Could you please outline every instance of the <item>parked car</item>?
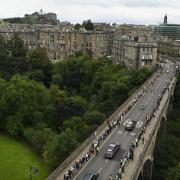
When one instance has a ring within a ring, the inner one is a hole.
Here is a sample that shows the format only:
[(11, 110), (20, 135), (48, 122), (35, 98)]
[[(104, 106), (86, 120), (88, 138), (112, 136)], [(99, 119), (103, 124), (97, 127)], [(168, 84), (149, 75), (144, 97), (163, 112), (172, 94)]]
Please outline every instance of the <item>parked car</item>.
[(116, 153), (120, 148), (120, 145), (117, 143), (113, 143), (109, 144), (109, 145), (104, 155), (104, 157), (109, 158), (113, 158)]
[(134, 128), (136, 124), (136, 121), (134, 121), (130, 119), (128, 119), (126, 124), (125, 125), (125, 129), (128, 131), (132, 131)]
[(93, 172), (89, 172), (85, 173), (83, 177), (82, 176), (82, 180), (97, 180), (99, 175), (97, 172), (91, 171)]

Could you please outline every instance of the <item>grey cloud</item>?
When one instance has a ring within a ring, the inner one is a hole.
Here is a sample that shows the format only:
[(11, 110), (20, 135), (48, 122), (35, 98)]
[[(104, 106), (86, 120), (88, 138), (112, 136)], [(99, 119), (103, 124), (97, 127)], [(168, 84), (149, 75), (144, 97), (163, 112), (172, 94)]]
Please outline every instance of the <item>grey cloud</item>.
[(89, 1), (81, 0), (53, 0), (50, 2), (55, 3), (61, 5), (61, 4), (70, 6), (71, 5), (81, 5), (85, 6), (89, 5), (94, 6), (98, 6), (104, 8), (106, 8), (116, 6), (136, 7), (172, 7), (176, 8), (180, 7), (180, 3), (179, 0), (93, 0)]

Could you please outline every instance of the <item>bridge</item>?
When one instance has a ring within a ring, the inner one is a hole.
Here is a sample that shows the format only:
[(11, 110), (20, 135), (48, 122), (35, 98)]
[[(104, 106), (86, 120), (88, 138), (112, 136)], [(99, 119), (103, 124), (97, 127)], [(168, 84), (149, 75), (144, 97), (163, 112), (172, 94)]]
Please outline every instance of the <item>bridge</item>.
[[(151, 180), (152, 175), (153, 159), (154, 150), (157, 145), (157, 137), (165, 135), (166, 129), (166, 123), (169, 110), (172, 108), (173, 97), (176, 81), (175, 64), (171, 62), (166, 62), (159, 72), (157, 72), (134, 93), (125, 103), (112, 114), (108, 121), (103, 123), (88, 139), (47, 178), (49, 180), (57, 180), (72, 179), (79, 180), (83, 179), (84, 175), (88, 173), (99, 173), (98, 179), (101, 180), (118, 179), (118, 175), (124, 180)], [(113, 142), (120, 144), (120, 150), (115, 155), (113, 159), (109, 159), (103, 158), (108, 145)], [(130, 119), (136, 122), (135, 128), (131, 131), (126, 131), (125, 126), (126, 122)], [(89, 150), (95, 149), (98, 147), (98, 155), (93, 151)]]

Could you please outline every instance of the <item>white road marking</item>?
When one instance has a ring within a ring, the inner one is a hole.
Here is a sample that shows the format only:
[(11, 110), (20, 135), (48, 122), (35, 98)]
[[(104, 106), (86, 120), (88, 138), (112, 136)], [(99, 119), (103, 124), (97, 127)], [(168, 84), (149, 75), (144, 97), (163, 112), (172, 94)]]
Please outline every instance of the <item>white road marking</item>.
[(120, 134), (124, 133), (122, 131), (118, 131), (118, 134), (122, 135)]
[(135, 136), (137, 134), (132, 132), (131, 133), (130, 132), (131, 136)]
[(126, 136), (127, 135), (127, 131), (123, 134)]
[(142, 121), (138, 121), (136, 125), (136, 128), (141, 128), (143, 124), (143, 122)]
[(130, 119), (126, 119), (124, 123), (124, 127), (125, 126), (129, 123)]
[(108, 160), (108, 159), (106, 159), (105, 161), (107, 164)]
[(101, 172), (102, 168), (100, 168), (98, 172), (99, 174)]

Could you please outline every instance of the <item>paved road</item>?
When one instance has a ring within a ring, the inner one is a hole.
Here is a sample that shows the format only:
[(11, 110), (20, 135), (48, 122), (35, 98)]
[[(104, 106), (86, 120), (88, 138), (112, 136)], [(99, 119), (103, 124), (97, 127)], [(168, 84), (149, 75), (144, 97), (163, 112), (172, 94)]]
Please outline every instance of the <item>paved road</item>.
[[(99, 172), (99, 180), (108, 180), (109, 175), (114, 175), (118, 172), (120, 159), (125, 156), (125, 155), (129, 150), (130, 146), (135, 139), (139, 131), (140, 133), (140, 129), (143, 125), (144, 124), (146, 115), (152, 112), (153, 108), (155, 105), (158, 96), (162, 91), (165, 84), (167, 79), (168, 81), (171, 76), (172, 76), (174, 72), (173, 68), (174, 64), (170, 63), (169, 65), (169, 63), (163, 66), (163, 73), (160, 74), (159, 78), (156, 78), (156, 80), (153, 86), (149, 88), (149, 89), (144, 96), (129, 112), (123, 120), (123, 122), (121, 126), (120, 127), (116, 127), (110, 136), (104, 143), (101, 147), (98, 155), (92, 158), (78, 174), (74, 179), (78, 180), (82, 180), (83, 175), (88, 172), (93, 171)], [(118, 152), (113, 159), (108, 159), (104, 158), (104, 154), (106, 150), (107, 146), (112, 142), (116, 142), (120, 144), (121, 148)], [(137, 122), (136, 126), (133, 131), (126, 131), (124, 126), (124, 122), (129, 118)], [(144, 110), (141, 110), (142, 102), (144, 105)], [(167, 73), (167, 69), (169, 69), (169, 73)]]

